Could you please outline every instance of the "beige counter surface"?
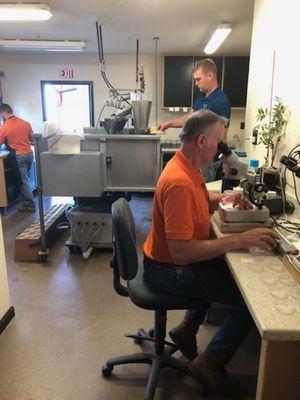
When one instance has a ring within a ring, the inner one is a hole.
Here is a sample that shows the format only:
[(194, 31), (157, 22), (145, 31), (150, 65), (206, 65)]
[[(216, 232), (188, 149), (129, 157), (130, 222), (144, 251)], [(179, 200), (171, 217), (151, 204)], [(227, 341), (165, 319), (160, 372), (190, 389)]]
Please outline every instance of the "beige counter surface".
[[(286, 268), (281, 260), (272, 252), (265, 252), (261, 254), (252, 255), (249, 251), (234, 251), (226, 253), (226, 259), (236, 282), (240, 290), (259, 331), (261, 335), (262, 339), (281, 341), (300, 341), (300, 286)], [(225, 236), (220, 232), (212, 217), (212, 223), (214, 231), (217, 237)]]
[(211, 192), (221, 193), (222, 180), (216, 180), (218, 181), (214, 181), (206, 183), (207, 190)]

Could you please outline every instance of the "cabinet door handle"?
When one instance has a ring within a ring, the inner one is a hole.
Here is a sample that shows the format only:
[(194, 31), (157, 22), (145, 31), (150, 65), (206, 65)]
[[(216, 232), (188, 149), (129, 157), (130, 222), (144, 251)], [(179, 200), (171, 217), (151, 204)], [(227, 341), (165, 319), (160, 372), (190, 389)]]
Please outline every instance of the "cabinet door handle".
[(110, 156), (106, 156), (106, 163), (109, 167), (112, 163), (112, 157)]

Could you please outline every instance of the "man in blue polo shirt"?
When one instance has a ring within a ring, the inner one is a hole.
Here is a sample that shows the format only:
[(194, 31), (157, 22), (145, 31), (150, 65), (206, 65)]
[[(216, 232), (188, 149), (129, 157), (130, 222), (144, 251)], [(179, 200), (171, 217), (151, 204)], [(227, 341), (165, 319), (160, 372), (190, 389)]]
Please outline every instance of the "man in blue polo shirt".
[[(222, 90), (218, 87), (217, 76), (217, 68), (213, 60), (207, 58), (202, 60), (194, 66), (193, 73), (194, 81), (200, 92), (197, 96), (193, 106), (193, 111), (197, 111), (201, 109), (208, 109), (225, 118), (230, 119), (230, 103), (228, 98)], [(158, 126), (158, 131), (163, 131), (171, 127), (182, 127), (191, 115), (190, 113), (182, 116), (182, 117), (165, 122), (160, 123)], [(206, 182), (215, 180), (216, 173), (220, 165), (220, 161), (216, 161), (213, 165), (203, 167), (202, 171), (205, 177)]]

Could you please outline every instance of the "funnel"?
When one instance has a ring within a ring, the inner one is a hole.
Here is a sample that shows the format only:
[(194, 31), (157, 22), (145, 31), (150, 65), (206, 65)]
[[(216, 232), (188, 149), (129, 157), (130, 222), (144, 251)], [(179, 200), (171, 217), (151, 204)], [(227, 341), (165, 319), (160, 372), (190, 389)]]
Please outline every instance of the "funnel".
[(151, 106), (152, 102), (148, 100), (137, 100), (135, 101), (131, 101), (133, 112), (133, 123), (135, 130), (135, 134), (143, 134), (148, 133), (149, 118), (150, 116)]
[(108, 134), (117, 134), (122, 133), (124, 126), (127, 120), (125, 117), (117, 117), (119, 118), (113, 117), (115, 118), (106, 118), (100, 122), (100, 126), (103, 126)]

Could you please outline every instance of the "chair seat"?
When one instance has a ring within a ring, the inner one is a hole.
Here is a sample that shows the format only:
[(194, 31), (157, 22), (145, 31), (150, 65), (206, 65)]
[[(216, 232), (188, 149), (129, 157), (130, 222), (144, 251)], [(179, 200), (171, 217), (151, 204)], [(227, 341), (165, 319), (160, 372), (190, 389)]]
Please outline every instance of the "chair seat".
[(160, 291), (150, 287), (145, 284), (143, 279), (144, 269), (142, 261), (139, 265), (137, 274), (135, 278), (128, 282), (129, 295), (134, 304), (141, 308), (151, 310), (163, 309), (168, 310), (175, 310), (196, 309), (202, 306), (203, 308), (203, 301), (186, 298), (171, 296)]

